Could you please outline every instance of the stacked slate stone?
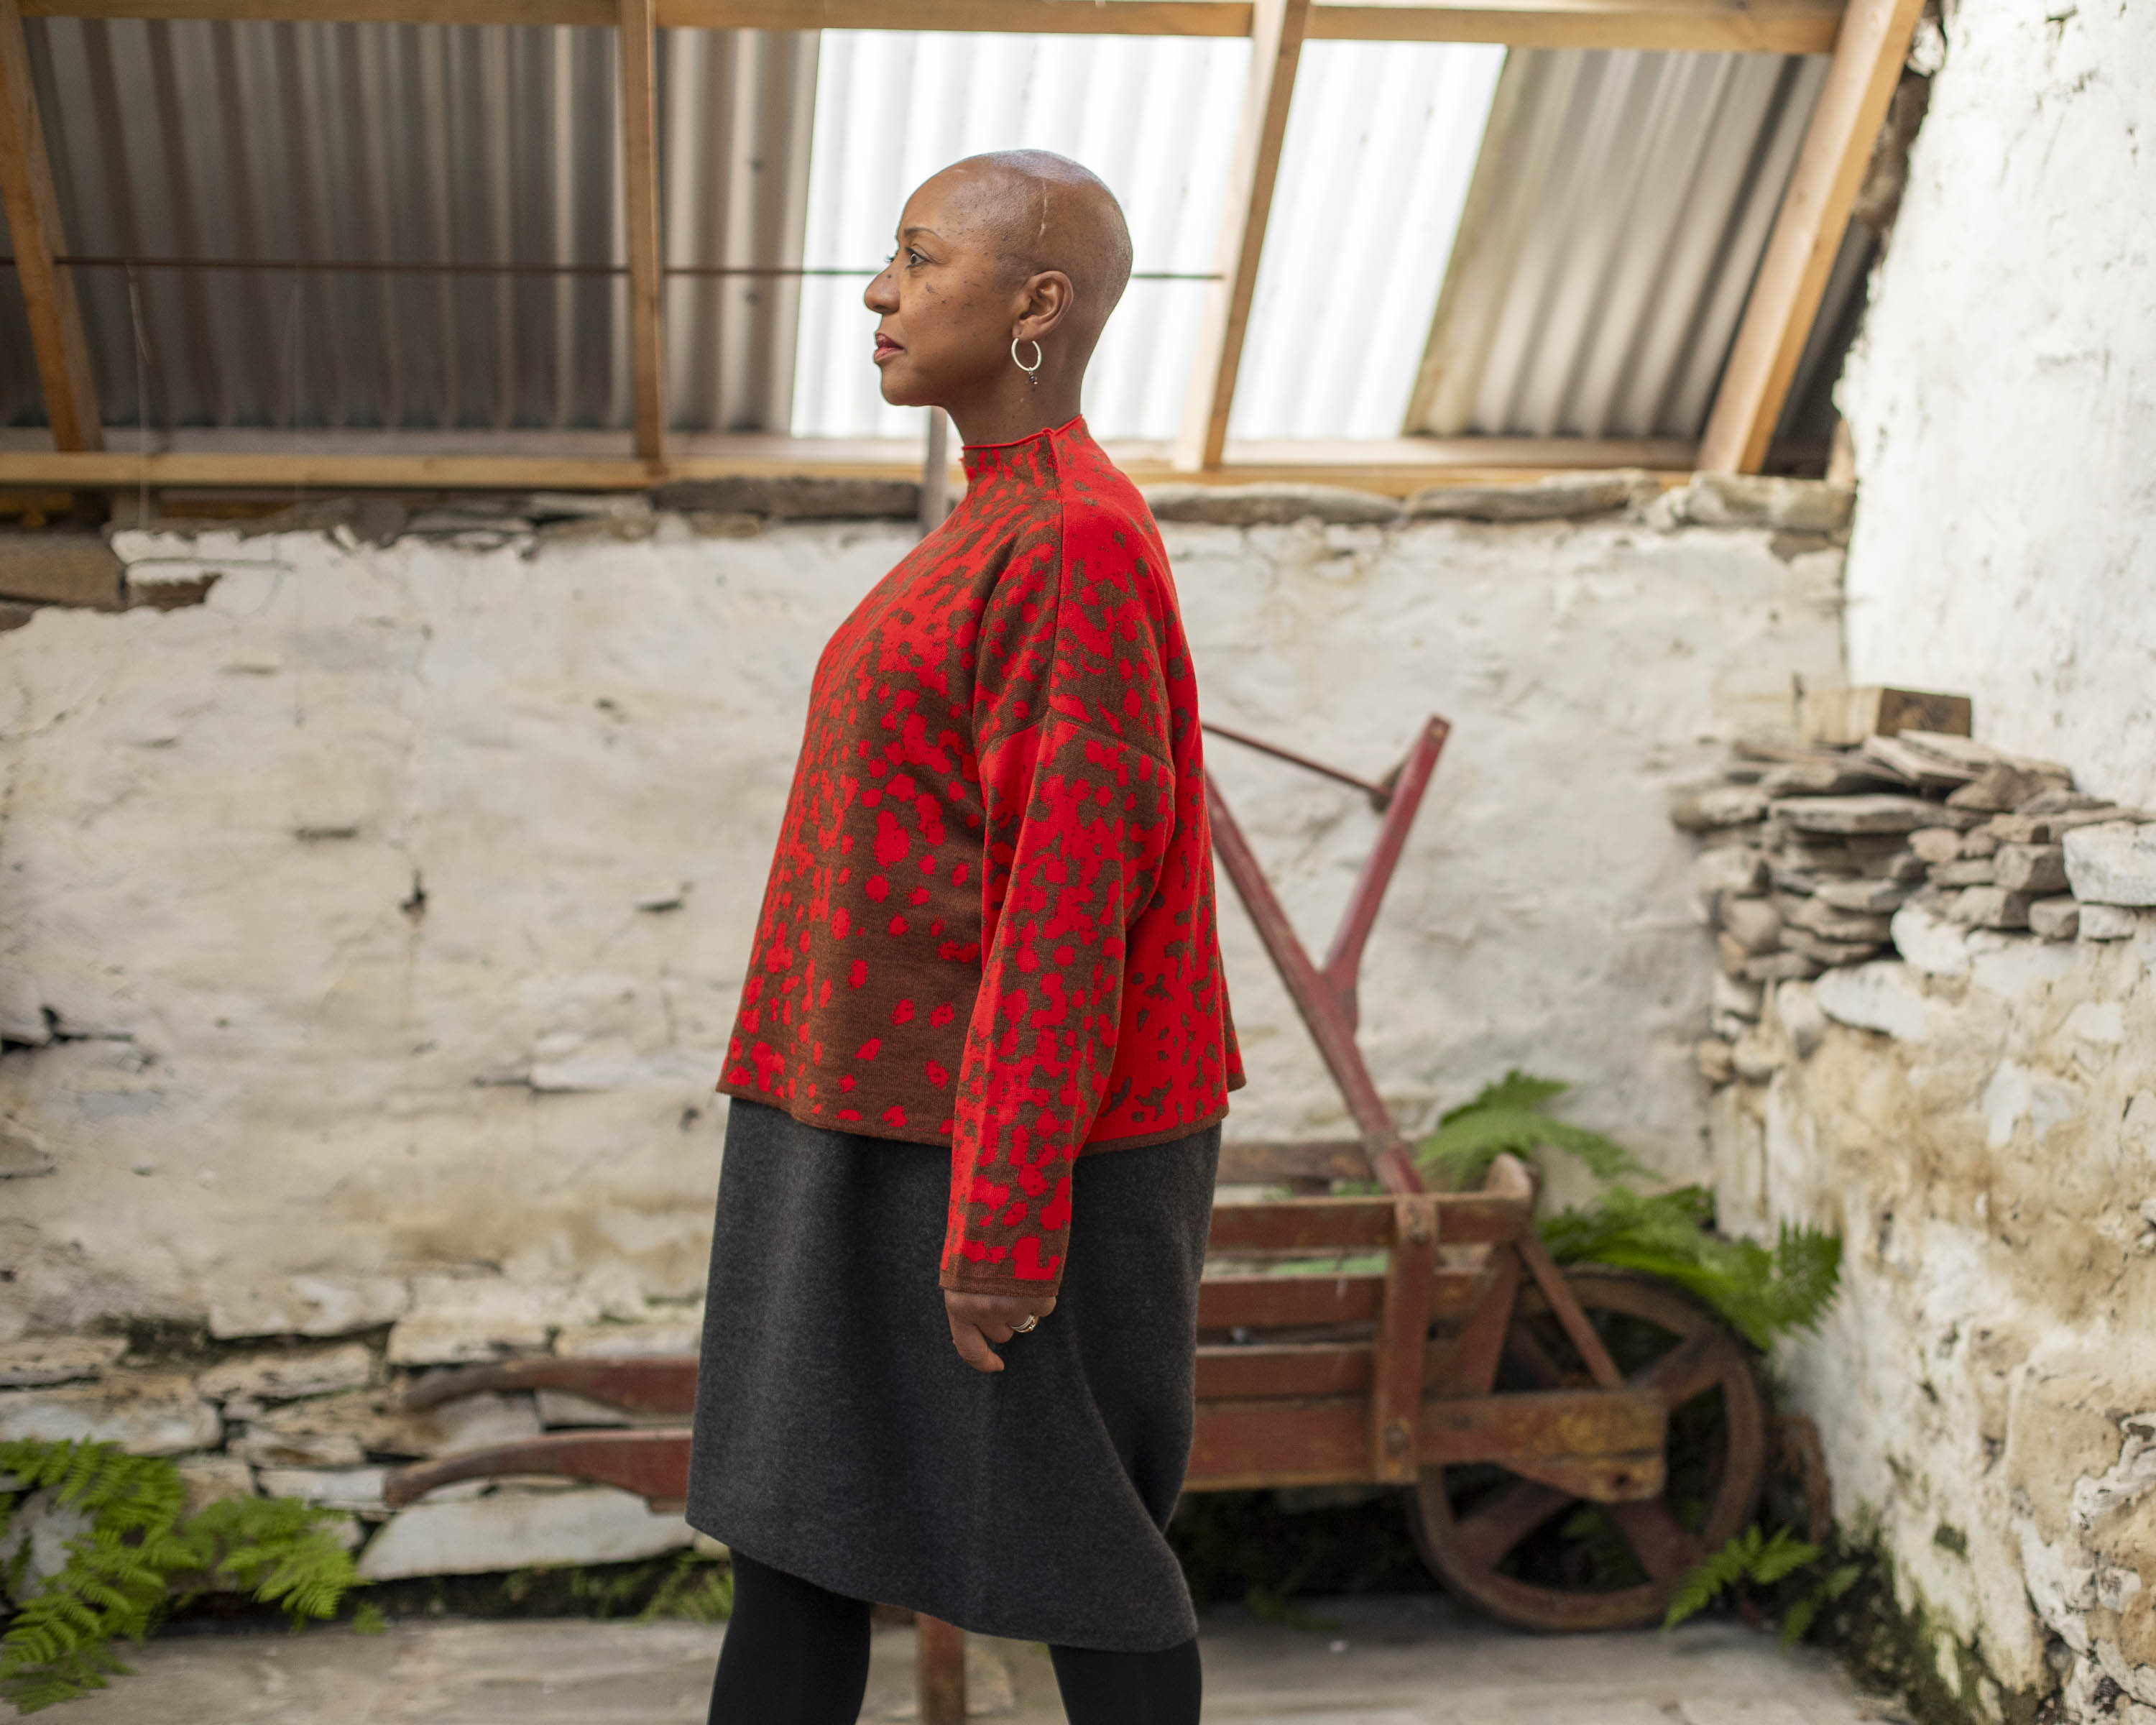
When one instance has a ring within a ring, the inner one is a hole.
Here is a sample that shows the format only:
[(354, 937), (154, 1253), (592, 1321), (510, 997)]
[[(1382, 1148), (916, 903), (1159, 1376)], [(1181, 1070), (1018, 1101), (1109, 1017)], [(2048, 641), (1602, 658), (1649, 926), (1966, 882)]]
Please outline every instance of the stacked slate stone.
[(1890, 954), (1895, 913), (1911, 904), (1969, 928), (2023, 932), (2046, 940), (2123, 937), (2136, 927), (2133, 892), (2117, 891), (2117, 880), (2145, 850), (2156, 860), (2156, 829), (2146, 814), (2076, 790), (2069, 768), (2009, 755), (1964, 736), (1910, 730), (1868, 737), (1855, 748), (1753, 742), (1739, 743), (1718, 782), (1681, 796), (1671, 818), (1702, 845), (1695, 865), (1698, 906), (1717, 944), (1715, 1034), (1732, 1039), (1757, 1015), (1763, 988)]

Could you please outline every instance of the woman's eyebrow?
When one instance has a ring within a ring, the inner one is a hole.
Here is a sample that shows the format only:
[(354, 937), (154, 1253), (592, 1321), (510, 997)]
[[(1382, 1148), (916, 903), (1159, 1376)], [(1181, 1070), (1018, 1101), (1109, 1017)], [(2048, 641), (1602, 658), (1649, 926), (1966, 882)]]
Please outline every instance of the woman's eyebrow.
[(939, 239), (943, 238), (937, 231), (931, 228), (917, 224), (901, 230), (899, 237), (901, 240), (915, 235), (923, 235)]

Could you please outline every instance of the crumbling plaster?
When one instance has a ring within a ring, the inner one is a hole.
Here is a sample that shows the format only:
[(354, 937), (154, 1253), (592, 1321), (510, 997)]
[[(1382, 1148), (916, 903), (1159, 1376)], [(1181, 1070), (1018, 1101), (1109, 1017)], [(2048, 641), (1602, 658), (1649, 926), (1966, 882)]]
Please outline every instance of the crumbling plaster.
[[(120, 533), (120, 554), (171, 577), (218, 572), (204, 604), (172, 611), (45, 612), (0, 641), (0, 1096), (17, 1163), (51, 1172), (8, 1183), (0, 1335), (149, 1315), (208, 1323), (214, 1336), (352, 1333), (392, 1323), (391, 1360), (447, 1361), (698, 1295), (723, 1115), (711, 1093), (818, 650), (827, 632), (912, 536), (900, 523), (704, 525), (669, 515), (640, 539), (355, 541), (350, 534)], [(1578, 1117), (1619, 1131), (1681, 1175), (1704, 1171), (1703, 1117), (1686, 1053), (1705, 1006), (1682, 850), (1662, 821), (1662, 788), (1695, 773), (1736, 732), (1787, 717), (1789, 678), (1837, 673), (1839, 552), (1821, 537), (1677, 525), (1663, 516), (1520, 524), (1173, 526), (1167, 529), (1210, 712), (1366, 773), (1382, 772), (1429, 711), (1457, 726), (1371, 951), (1363, 997), (1373, 1065), (1410, 1122), (1516, 1064), (1576, 1080)], [(1219, 773), (1314, 945), (1337, 911), (1375, 825), (1358, 795), (1216, 744)], [(1255, 1079), (1230, 1126), (1247, 1136), (1341, 1129), (1340, 1111), (1238, 911), (1228, 919), (1230, 984)]]
[[(1844, 1521), (1878, 1532), (1903, 1604), (1933, 1631), (1942, 1681), (1974, 1717), (1999, 1717), (2054, 1692), (2067, 1719), (2156, 1722), (2156, 1003), (2147, 912), (2136, 940), (2056, 947), (1996, 935), (1953, 977), (1888, 965), (1832, 984), (1845, 1019), (1809, 1062), (1789, 1061), (1768, 1087), (1730, 1086), (1715, 1105), (1717, 1183), (1726, 1219), (1810, 1216), (1846, 1229), (1846, 1293), (1826, 1332), (1790, 1358), (1799, 1402), (1820, 1420)], [(1851, 679), (1970, 692), (1978, 735), (2004, 747), (2071, 764), (2087, 789), (2156, 806), (2156, 13), (2126, 0), (2050, 6), (1946, 0), (1943, 50), (1903, 199), (1838, 397), (1851, 430), (1859, 485), (1846, 579)], [(1950, 958), (1958, 936), (1924, 932), (1904, 953)]]
[(1911, 159), (1907, 191), (1837, 397), (1851, 429), (1861, 489), (1849, 560), (1849, 654), (1854, 677), (1972, 693), (1979, 735), (2005, 747), (2076, 763), (2089, 788), (2126, 802), (2156, 806), (2156, 9), (2127, 0), (2037, 5), (2018, 0), (1948, 0), (1944, 54)]
[[(1768, 1013), (1772, 1077), (1716, 1093), (1716, 1176), (1724, 1224), (1763, 1230), (1772, 1219), (1803, 1219), (1840, 1230), (1845, 1244), (1843, 1298), (1818, 1337), (1787, 1345), (1777, 1361), (1798, 1405), (1818, 1417), (1844, 1525), (1877, 1538), (1890, 1558), (1902, 1604), (1932, 1633), (1942, 1681), (1974, 1717), (2005, 1718), (2059, 1689), (2067, 1719), (2145, 1724), (2156, 1711), (2156, 917), (2129, 940), (2055, 943), (1954, 927), (1913, 908), (1897, 919), (1901, 948), (1922, 963), (1884, 962), (1782, 988)], [(1828, 1021), (1807, 1057), (1789, 1028), (1816, 1014)]]

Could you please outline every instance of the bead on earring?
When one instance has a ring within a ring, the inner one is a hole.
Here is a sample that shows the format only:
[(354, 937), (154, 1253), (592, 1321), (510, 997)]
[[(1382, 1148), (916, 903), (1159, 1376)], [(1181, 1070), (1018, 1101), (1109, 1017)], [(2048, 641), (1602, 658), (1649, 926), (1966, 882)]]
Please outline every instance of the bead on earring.
[(1032, 387), (1037, 388), (1039, 379), (1038, 374), (1045, 356), (1038, 340), (1029, 340), (1028, 343), (1034, 348), (1035, 358), (1030, 366), (1019, 357), (1019, 338), (1014, 336), (1011, 343), (1011, 356), (1014, 363), (1029, 376)]

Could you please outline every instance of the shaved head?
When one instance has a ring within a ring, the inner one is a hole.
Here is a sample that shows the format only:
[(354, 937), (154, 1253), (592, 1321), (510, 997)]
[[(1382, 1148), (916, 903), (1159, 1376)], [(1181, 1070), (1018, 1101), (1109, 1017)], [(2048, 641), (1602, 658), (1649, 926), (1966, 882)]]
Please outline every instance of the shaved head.
[(989, 153), (961, 160), (935, 177), (953, 181), (959, 206), (973, 219), (995, 232), (997, 252), (1014, 283), (1050, 270), (1067, 275), (1077, 291), (1068, 324), (1088, 352), (1122, 295), (1130, 276), (1133, 249), (1122, 210), (1111, 192), (1092, 171), (1066, 157), (1044, 150), (1019, 150)]
[(1008, 440), (1075, 417), (1088, 361), (1131, 276), (1132, 243), (1121, 208), (1101, 179), (1077, 162), (1045, 151), (1024, 150), (977, 156), (950, 165), (915, 189), (898, 217), (892, 255), (864, 292), (864, 304), (878, 316), (873, 355), (886, 403), (945, 407), (968, 442)]

